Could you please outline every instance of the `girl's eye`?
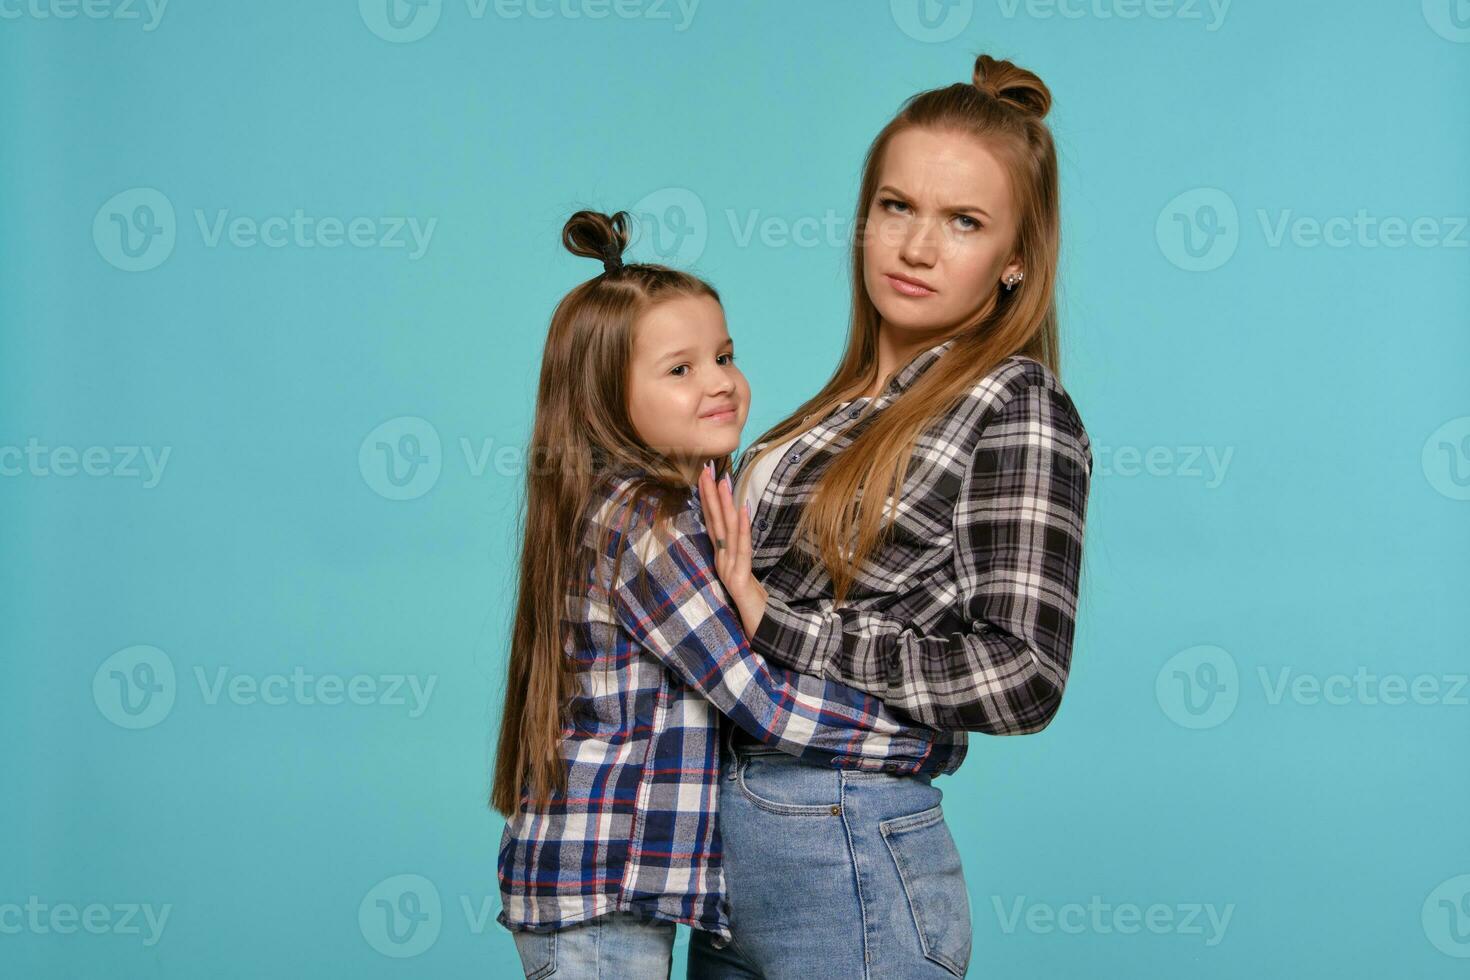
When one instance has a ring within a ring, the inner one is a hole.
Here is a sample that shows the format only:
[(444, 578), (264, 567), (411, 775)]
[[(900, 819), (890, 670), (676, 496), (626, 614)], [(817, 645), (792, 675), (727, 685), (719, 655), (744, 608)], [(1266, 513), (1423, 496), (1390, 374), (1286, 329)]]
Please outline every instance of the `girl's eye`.
[[(681, 364), (670, 370), (670, 373), (683, 378), (684, 375), (676, 373), (690, 366), (686, 364)], [(717, 358), (730, 358), (733, 363), (735, 356), (734, 352), (724, 353), (726, 354), (717, 355)]]
[(720, 355), (720, 357), (729, 358), (732, 364), (736, 355), (732, 352)]

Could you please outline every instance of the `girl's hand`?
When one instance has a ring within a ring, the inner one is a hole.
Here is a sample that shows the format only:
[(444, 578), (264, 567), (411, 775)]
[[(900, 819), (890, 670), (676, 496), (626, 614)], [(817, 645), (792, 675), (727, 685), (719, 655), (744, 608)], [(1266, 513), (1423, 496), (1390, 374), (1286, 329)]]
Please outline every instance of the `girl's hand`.
[(713, 474), (713, 463), (705, 463), (699, 478), (700, 498), (706, 526), (715, 545), (716, 567), (719, 578), (736, 606), (748, 637), (753, 635), (764, 614), (767, 592), (752, 573), (752, 547), (748, 506), (736, 508), (728, 475), (722, 478), (717, 487)]

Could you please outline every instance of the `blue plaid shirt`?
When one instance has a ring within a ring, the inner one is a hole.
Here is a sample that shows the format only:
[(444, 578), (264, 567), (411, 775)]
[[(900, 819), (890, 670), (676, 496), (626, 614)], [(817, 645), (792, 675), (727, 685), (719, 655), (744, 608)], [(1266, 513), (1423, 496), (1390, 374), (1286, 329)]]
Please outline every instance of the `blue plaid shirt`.
[[(528, 803), (523, 789), (521, 807), (505, 825), (497, 865), (503, 907), (496, 920), (509, 929), (549, 931), (618, 910), (705, 929), (721, 947), (731, 940), (718, 823), (722, 725), (735, 725), (761, 742), (819, 765), (850, 769), (936, 775), (953, 772), (964, 758), (963, 734), (944, 733), (895, 716), (876, 698), (842, 684), (772, 666), (752, 650), (715, 570), (713, 546), (703, 522), (697, 487), (661, 536), (653, 533), (651, 505), (631, 510), (620, 500), (634, 476), (623, 472), (605, 481), (583, 524), (583, 547), (593, 550), (603, 529), (610, 529), (605, 557), (565, 599), (570, 626), (565, 651), (577, 664), (579, 685), (559, 750), (568, 770), (568, 792), (539, 808)], [(607, 581), (611, 561), (624, 537), (628, 541), (609, 595)], [(646, 595), (637, 579), (641, 570), (647, 573)]]

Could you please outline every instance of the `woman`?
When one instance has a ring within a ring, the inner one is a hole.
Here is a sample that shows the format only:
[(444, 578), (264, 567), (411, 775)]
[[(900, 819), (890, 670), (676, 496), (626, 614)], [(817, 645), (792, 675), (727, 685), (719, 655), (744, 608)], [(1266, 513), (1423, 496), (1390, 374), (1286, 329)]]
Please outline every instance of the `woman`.
[[(1059, 236), (1057, 163), (1048, 128), (1049, 90), (1034, 73), (981, 54), (970, 82), (924, 92), (911, 98), (871, 144), (863, 170), (853, 246), (853, 309), (847, 349), (830, 382), (741, 456), (734, 490), (701, 479), (701, 504), (716, 547), (717, 571), (756, 650), (772, 662), (872, 693), (905, 717), (941, 729), (1015, 735), (1043, 730), (1058, 710), (1070, 663), (1092, 461), (1089, 437), (1060, 380), (1055, 291)], [(971, 947), (969, 906), (959, 855), (942, 815), (940, 791), (925, 774), (831, 771), (759, 744), (724, 726), (725, 787), (719, 809), (734, 941), (718, 950), (700, 933), (690, 937), (690, 978), (909, 978), (965, 975)], [(736, 500), (749, 501), (751, 519), (742, 521)]]

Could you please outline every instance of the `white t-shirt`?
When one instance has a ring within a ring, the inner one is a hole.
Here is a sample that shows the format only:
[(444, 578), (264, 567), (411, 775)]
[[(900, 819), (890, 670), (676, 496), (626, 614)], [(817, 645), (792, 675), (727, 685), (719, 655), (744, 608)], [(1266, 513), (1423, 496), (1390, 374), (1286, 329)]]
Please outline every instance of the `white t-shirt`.
[[(760, 455), (742, 475), (744, 503), (748, 504), (750, 517), (753, 523), (757, 512), (757, 506), (769, 483), (770, 478), (778, 464), (794, 443), (810, 430), (806, 429), (789, 438), (774, 449), (763, 450)], [(844, 408), (853, 402), (849, 400), (840, 404), (837, 408)]]

